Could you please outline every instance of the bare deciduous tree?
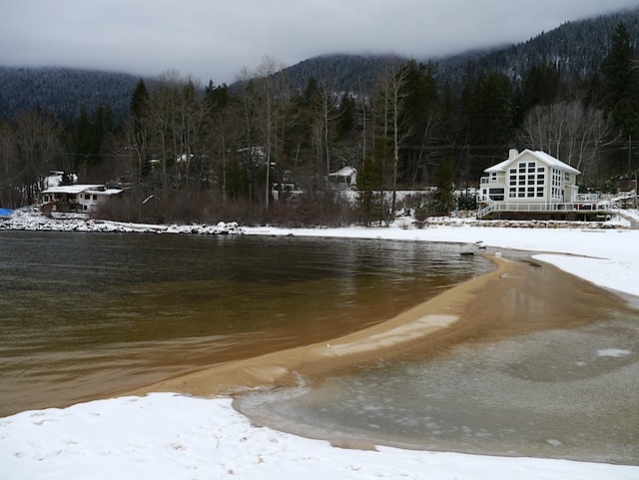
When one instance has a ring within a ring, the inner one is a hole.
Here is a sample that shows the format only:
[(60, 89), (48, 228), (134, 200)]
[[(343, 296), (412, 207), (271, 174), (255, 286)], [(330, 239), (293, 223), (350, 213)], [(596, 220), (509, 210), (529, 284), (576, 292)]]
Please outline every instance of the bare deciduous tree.
[(61, 149), (59, 141), (61, 134), (61, 128), (52, 118), (44, 116), (41, 112), (34, 110), (20, 115), (16, 121), (15, 136), (18, 155), (21, 168), (21, 180), (23, 194), (29, 204), (34, 202), (43, 187), (42, 182), (43, 175), (56, 166), (51, 163), (55, 155)]
[(392, 147), (392, 156), (393, 158), (391, 218), (395, 216), (399, 161), (399, 152), (405, 141), (411, 134), (411, 127), (403, 122), (402, 112), (404, 107), (404, 103), (408, 93), (405, 88), (405, 83), (408, 73), (399, 62), (390, 62), (379, 82), (380, 91), (379, 96), (383, 111), (382, 120), (382, 135), (391, 139)]
[(527, 148), (544, 151), (588, 175), (596, 164), (601, 148), (613, 142), (613, 127), (602, 111), (590, 107), (586, 107), (579, 101), (557, 103), (547, 106), (535, 106), (526, 117), (518, 134), (518, 139), (521, 145)]
[(223, 89), (223, 100), (218, 102), (212, 99), (214, 89), (209, 92), (210, 101), (206, 111), (205, 136), (206, 151), (213, 156), (211, 168), (219, 168), (219, 177), (222, 203), (225, 204), (228, 198), (227, 185), (227, 166), (229, 149), (236, 144), (239, 133), (238, 123), (237, 106), (228, 99), (227, 86), (217, 87)]
[(311, 141), (314, 146), (314, 148), (318, 162), (318, 171), (325, 175), (327, 180), (332, 168), (332, 154), (331, 129), (333, 124), (339, 116), (336, 87), (325, 78), (321, 78), (315, 81), (313, 90), (309, 99), (308, 114), (309, 123), (311, 130)]
[[(271, 169), (274, 164), (276, 153), (281, 146), (282, 138), (281, 139), (282, 129), (278, 128), (279, 124), (283, 121), (283, 114), (290, 99), (290, 94), (285, 77), (281, 72), (285, 68), (282, 63), (269, 56), (265, 56), (260, 64), (254, 72), (243, 69), (238, 79), (245, 86), (242, 98), (242, 106), (247, 148), (252, 152), (255, 147), (262, 147), (265, 166), (265, 207), (267, 211), (270, 205), (271, 185)], [(256, 138), (260, 145), (255, 145)]]
[(1, 120), (0, 125), (0, 205), (14, 207), (16, 189), (19, 185), (17, 173), (18, 171), (17, 157), (14, 132), (9, 123)]
[[(201, 160), (202, 153), (198, 148), (201, 141), (202, 130), (208, 107), (203, 100), (202, 89), (199, 83), (189, 77), (182, 89), (178, 111), (178, 129), (177, 133), (181, 146), (179, 156), (184, 159), (184, 163), (182, 175), (184, 187), (188, 187), (191, 178), (193, 174), (192, 169), (192, 161), (195, 156)], [(198, 180), (197, 190), (202, 180), (197, 173)]]
[(169, 185), (176, 187), (188, 187), (192, 175), (191, 162), (197, 152), (198, 144), (201, 140), (204, 121), (207, 107), (203, 99), (201, 89), (198, 83), (189, 77), (184, 78), (176, 71), (172, 70), (163, 73), (153, 83), (150, 93), (147, 121), (149, 130), (151, 134), (151, 146), (161, 167), (162, 189), (166, 197)]

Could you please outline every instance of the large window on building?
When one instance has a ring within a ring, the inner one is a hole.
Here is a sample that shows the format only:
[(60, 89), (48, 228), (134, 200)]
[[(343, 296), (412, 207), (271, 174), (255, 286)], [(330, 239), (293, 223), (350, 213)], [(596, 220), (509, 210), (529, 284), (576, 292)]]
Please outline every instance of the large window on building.
[(509, 185), (508, 194), (509, 198), (544, 198), (546, 168), (537, 166), (536, 162), (519, 162), (516, 168), (511, 168), (508, 173), (509, 177)]
[(497, 201), (504, 201), (504, 188), (490, 188), (489, 191), (489, 196), (490, 200)]
[(561, 181), (562, 177), (561, 172), (559, 169), (552, 168), (552, 188), (551, 193), (553, 199), (562, 199), (561, 192)]

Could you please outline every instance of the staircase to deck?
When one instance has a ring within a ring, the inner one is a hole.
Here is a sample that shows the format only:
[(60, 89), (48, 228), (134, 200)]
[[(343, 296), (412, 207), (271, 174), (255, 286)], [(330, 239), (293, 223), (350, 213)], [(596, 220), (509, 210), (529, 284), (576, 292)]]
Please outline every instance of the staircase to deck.
[(477, 219), (482, 219), (491, 212), (493, 211), (493, 203), (489, 203), (488, 205), (477, 212)]

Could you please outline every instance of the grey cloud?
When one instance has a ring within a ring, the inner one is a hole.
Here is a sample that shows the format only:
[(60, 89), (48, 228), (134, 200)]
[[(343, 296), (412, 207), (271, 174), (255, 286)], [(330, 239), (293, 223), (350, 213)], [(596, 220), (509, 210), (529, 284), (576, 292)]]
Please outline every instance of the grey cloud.
[(381, 53), (395, 52), (420, 58), (457, 53), (465, 50), (526, 40), (542, 31), (548, 31), (565, 22), (637, 5), (635, 0), (538, 0), (534, 2), (527, 0), (427, 0), (327, 0), (323, 1), (263, 0), (212, 1), (208, 0), (91, 0), (6, 0), (0, 20), (0, 65), (37, 66), (52, 65), (116, 70), (143, 75), (155, 75), (173, 67), (185, 75), (191, 74), (206, 83), (211, 78), (215, 83), (230, 82), (244, 66), (254, 69), (267, 54), (290, 65), (326, 52)]

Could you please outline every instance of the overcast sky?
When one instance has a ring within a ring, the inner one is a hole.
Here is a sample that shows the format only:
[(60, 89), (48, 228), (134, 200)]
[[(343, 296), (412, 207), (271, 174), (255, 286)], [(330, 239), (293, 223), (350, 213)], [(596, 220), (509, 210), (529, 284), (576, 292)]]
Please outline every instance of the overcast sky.
[(0, 66), (57, 66), (101, 69), (144, 75), (156, 75), (175, 68), (184, 76), (191, 75), (206, 84), (211, 79), (215, 84), (230, 83), (244, 66), (254, 70), (267, 55), (289, 66), (324, 53), (395, 53), (420, 59), (458, 53), (471, 49), (525, 41), (542, 32), (551, 30), (564, 23), (639, 5), (638, 0), (286, 0), (2, 0), (0, 14)]

